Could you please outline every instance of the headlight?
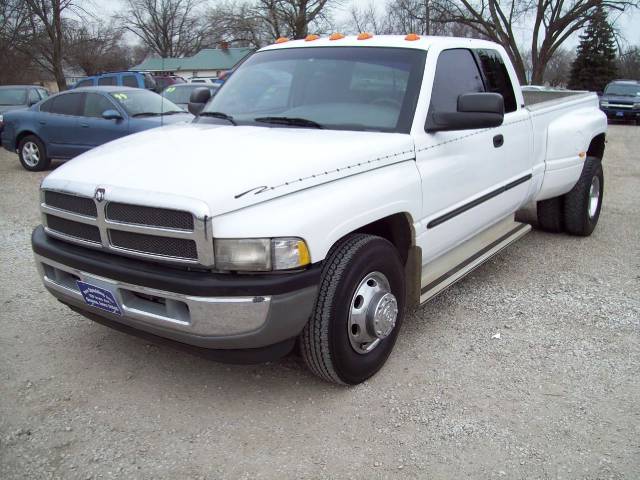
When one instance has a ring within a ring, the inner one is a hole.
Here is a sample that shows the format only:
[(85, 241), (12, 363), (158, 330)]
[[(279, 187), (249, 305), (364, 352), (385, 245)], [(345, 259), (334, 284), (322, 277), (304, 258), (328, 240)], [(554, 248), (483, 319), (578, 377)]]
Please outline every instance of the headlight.
[[(640, 102), (638, 103), (634, 103), (633, 106), (634, 109), (640, 109)], [(2, 120), (1, 116), (0, 115), (0, 124)]]
[(4, 123), (3, 122), (3, 115), (0, 114), (0, 124)]
[(298, 238), (276, 238), (272, 239), (214, 239), (215, 263), (217, 268), (221, 270), (244, 271), (264, 271), (293, 269), (305, 266), (310, 263), (310, 256), (308, 248), (305, 242)]

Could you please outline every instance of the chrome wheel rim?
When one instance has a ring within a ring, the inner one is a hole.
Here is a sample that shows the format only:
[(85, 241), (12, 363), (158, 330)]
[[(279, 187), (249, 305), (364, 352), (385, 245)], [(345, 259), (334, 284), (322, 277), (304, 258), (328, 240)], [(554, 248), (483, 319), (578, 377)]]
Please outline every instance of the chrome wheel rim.
[(22, 150), (22, 157), (24, 161), (28, 166), (33, 167), (37, 166), (40, 161), (40, 154), (38, 146), (34, 142), (28, 141), (23, 145)]
[(397, 299), (391, 292), (389, 282), (385, 275), (376, 271), (366, 275), (358, 286), (351, 300), (348, 325), (348, 335), (351, 346), (358, 354), (365, 354), (370, 352), (378, 346), (382, 340), (390, 335), (395, 327), (398, 315)]
[(590, 218), (593, 219), (595, 216), (598, 209), (600, 198), (600, 181), (598, 176), (594, 176), (592, 180), (589, 192), (589, 196), (588, 213)]

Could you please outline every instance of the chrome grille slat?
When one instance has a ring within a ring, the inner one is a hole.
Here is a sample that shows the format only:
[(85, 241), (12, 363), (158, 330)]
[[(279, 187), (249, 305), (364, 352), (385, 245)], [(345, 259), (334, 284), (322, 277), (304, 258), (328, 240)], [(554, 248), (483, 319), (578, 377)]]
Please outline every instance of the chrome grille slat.
[(109, 229), (109, 236), (111, 245), (120, 248), (137, 251), (143, 253), (149, 253), (159, 255), (193, 260), (197, 260), (198, 256), (195, 242), (190, 240), (142, 234)]
[(61, 234), (100, 244), (101, 242), (100, 232), (99, 227), (73, 221), (60, 217), (52, 215), (46, 215), (47, 228)]
[[(208, 217), (201, 218), (186, 210), (125, 203), (102, 198), (98, 200), (68, 192), (43, 189), (41, 196), (41, 210), (47, 233), (59, 239), (89, 247), (98, 248), (122, 255), (159, 261), (188, 264), (199, 264), (209, 268), (214, 265), (211, 223)], [(94, 209), (89, 208), (87, 201), (94, 205)], [(202, 212), (202, 208), (198, 204), (196, 211)]]
[(106, 205), (105, 214), (106, 219), (124, 223), (157, 227), (163, 227), (194, 231), (194, 220), (192, 214), (184, 211), (161, 208), (134, 205), (117, 202), (110, 202)]
[(44, 193), (44, 201), (48, 206), (74, 213), (95, 218), (97, 215), (97, 209), (94, 200), (90, 198), (73, 195), (46, 190)]

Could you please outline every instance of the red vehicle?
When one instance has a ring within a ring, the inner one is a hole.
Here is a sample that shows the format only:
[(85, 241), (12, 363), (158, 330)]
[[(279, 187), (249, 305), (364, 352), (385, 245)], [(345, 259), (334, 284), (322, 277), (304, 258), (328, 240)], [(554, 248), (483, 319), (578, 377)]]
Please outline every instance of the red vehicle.
[(157, 86), (157, 92), (161, 92), (167, 87), (171, 85), (178, 84), (187, 83), (182, 77), (175, 75), (153, 75), (155, 81)]

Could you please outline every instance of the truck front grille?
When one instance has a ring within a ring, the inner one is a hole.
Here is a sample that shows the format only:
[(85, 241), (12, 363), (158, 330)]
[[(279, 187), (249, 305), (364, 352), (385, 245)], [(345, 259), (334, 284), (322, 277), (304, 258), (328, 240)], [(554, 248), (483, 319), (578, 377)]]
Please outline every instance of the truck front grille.
[(198, 259), (196, 244), (193, 240), (165, 237), (135, 233), (109, 229), (110, 244), (116, 247), (148, 254), (152, 254), (177, 258), (196, 260)]
[(106, 209), (106, 219), (124, 223), (189, 230), (193, 231), (194, 227), (193, 215), (188, 212), (170, 209), (150, 207), (113, 202), (108, 202)]
[(93, 217), (97, 217), (97, 209), (94, 200), (91, 198), (83, 197), (50, 191), (44, 191), (44, 197), (45, 203), (50, 206), (56, 208), (81, 215)]
[(214, 267), (213, 244), (210, 233), (210, 222), (187, 211), (109, 201), (108, 197), (97, 200), (67, 192), (43, 190), (41, 207), (45, 228), (48, 234), (62, 240), (109, 251), (121, 255), (181, 263), (198, 264), (207, 267)]
[(47, 227), (51, 230), (63, 235), (70, 236), (81, 240), (93, 242), (99, 244), (101, 243), (100, 231), (97, 226), (90, 225), (83, 223), (73, 221), (51, 215), (47, 215)]

